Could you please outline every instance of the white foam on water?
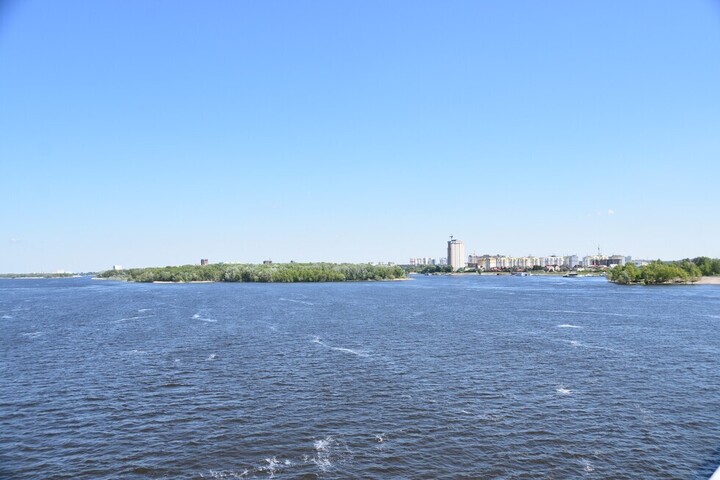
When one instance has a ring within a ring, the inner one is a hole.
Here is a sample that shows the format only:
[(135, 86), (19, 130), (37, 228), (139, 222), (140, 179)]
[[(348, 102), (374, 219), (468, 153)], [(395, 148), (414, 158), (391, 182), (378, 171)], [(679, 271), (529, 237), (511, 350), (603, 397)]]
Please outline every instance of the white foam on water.
[(328, 436), (324, 439), (316, 440), (314, 443), (314, 447), (316, 451), (316, 455), (310, 460), (323, 472), (327, 472), (332, 468), (331, 453), (331, 448), (335, 443), (333, 437)]
[(276, 457), (272, 457), (270, 458), (266, 458), (265, 461), (268, 464), (260, 466), (257, 470), (263, 472), (269, 472), (269, 478), (273, 478), (278, 466), (280, 465)]
[(374, 437), (377, 441), (379, 443), (383, 443), (385, 440), (385, 438), (383, 434), (375, 434)]
[(575, 340), (572, 340), (568, 341), (569, 344), (575, 347), (580, 347), (585, 346), (579, 341)]
[[(711, 318), (720, 319), (720, 315), (716, 315), (708, 314), (710, 315), (706, 315)], [(6, 318), (6, 316), (3, 316), (3, 318)]]
[(592, 472), (595, 470), (591, 463), (589, 461), (585, 460), (583, 461), (584, 465), (584, 468), (582, 469), (586, 472)]
[(139, 314), (140, 313), (142, 313), (153, 310), (149, 308), (140, 308), (142, 309), (138, 309)]
[(131, 355), (143, 355), (147, 354), (147, 352), (142, 350), (135, 349), (125, 352), (126, 354)]
[(339, 347), (330, 347), (331, 350), (339, 351), (344, 353), (348, 353), (354, 355), (362, 357), (368, 357), (367, 353), (347, 348)]
[(208, 356), (207, 360), (210, 361), (214, 360), (216, 358), (216, 354), (214, 353)]
[(329, 436), (324, 439), (314, 441), (314, 448), (318, 451), (327, 451), (330, 444), (333, 440), (331, 436)]
[(136, 320), (140, 319), (153, 318), (153, 315), (147, 315), (145, 316), (137, 316), (122, 318), (116, 321), (116, 323), (117, 323), (125, 321)]
[(571, 390), (566, 388), (562, 386), (560, 386), (560, 387), (556, 389), (556, 392), (561, 395), (569, 395), (573, 392)]
[(327, 454), (319, 454), (311, 460), (320, 470), (324, 472), (328, 472), (332, 467), (332, 462)]
[(246, 469), (241, 472), (225, 471), (218, 471), (210, 470), (207, 478), (204, 474), (200, 474), (200, 478), (224, 479), (233, 478), (242, 478), (246, 476), (251, 472)]
[(195, 314), (191, 317), (194, 319), (198, 319), (200, 318), (200, 314), (198, 313)]
[(216, 323), (217, 321), (216, 319), (206, 318), (200, 318), (198, 319), (204, 322), (212, 323)]
[(337, 351), (354, 355), (361, 357), (369, 357), (368, 353), (358, 350), (342, 347), (337, 347), (329, 345), (321, 341), (320, 336), (314, 336), (312, 342), (334, 351)]
[(30, 338), (36, 338), (44, 334), (43, 333), (43, 332), (38, 331), (36, 332), (32, 332), (22, 333), (22, 337), (23, 336)]
[(4, 315), (3, 314), (2, 319), (12, 319), (13, 317), (9, 315)]
[(558, 328), (570, 328), (579, 329), (583, 327), (579, 326), (570, 324), (560, 324), (562, 325), (557, 325)]
[(281, 297), (280, 299), (279, 297), (279, 301), (284, 301), (286, 302), (297, 303), (312, 306), (316, 305), (314, 303), (302, 300), (290, 299), (285, 298)]

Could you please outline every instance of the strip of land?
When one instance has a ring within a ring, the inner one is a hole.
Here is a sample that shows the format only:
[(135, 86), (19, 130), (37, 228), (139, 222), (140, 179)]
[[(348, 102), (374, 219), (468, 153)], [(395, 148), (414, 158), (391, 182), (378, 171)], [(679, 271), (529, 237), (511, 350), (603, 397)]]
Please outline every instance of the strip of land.
[(141, 268), (121, 270), (111, 270), (99, 273), (98, 278), (136, 282), (159, 283), (239, 282), (275, 282), (282, 283), (305, 282), (331, 282), (393, 280), (406, 278), (406, 272), (399, 266), (359, 264), (309, 263), (293, 263), (277, 264), (225, 264), (193, 265)]
[(694, 284), (701, 285), (720, 285), (720, 276), (702, 276), (698, 281), (694, 282)]

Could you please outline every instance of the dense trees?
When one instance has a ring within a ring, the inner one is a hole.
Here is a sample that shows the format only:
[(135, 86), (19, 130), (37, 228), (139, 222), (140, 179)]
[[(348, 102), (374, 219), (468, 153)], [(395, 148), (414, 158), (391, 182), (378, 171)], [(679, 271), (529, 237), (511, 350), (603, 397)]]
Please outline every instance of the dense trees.
[(706, 271), (711, 272), (714, 264), (717, 260), (712, 260), (706, 257), (699, 257), (708, 260), (709, 269), (704, 270), (696, 262), (697, 258), (692, 260), (686, 259), (679, 262), (672, 262), (668, 263), (657, 260), (641, 267), (638, 267), (631, 263), (621, 266), (616, 266), (608, 271), (608, 279), (613, 282), (621, 284), (634, 284), (632, 283), (647, 284), (684, 283), (697, 281)]
[(46, 278), (44, 279), (53, 278), (66, 278), (76, 276), (80, 274), (68, 273), (9, 273), (7, 274), (0, 274), (0, 278)]
[(453, 273), (453, 269), (451, 265), (427, 265), (420, 270), (421, 275), (422, 274), (448, 273)]
[(107, 271), (100, 273), (97, 277), (138, 282), (151, 282), (155, 281), (176, 282), (206, 281), (223, 282), (277, 282), (281, 283), (300, 282), (328, 282), (378, 280), (389, 280), (406, 277), (404, 270), (398, 266), (378, 266), (367, 264), (300, 263), (256, 265), (250, 264), (225, 264), (172, 266), (151, 268), (130, 269), (119, 271)]
[(720, 275), (720, 259), (712, 259), (708, 257), (696, 257), (690, 261), (697, 266), (701, 270), (702, 275), (707, 276)]

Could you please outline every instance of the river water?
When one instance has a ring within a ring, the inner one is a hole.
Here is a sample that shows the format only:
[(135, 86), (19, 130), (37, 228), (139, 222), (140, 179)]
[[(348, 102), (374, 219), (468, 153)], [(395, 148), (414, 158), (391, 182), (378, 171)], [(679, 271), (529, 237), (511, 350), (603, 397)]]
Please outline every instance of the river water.
[(641, 287), (612, 285), (599, 278), (476, 276), (420, 276), (408, 281), (317, 284), (131, 284), (87, 279), (0, 280), (0, 478), (112, 478), (504, 478), (655, 478), (706, 479), (720, 463), (720, 289), (716, 286)]

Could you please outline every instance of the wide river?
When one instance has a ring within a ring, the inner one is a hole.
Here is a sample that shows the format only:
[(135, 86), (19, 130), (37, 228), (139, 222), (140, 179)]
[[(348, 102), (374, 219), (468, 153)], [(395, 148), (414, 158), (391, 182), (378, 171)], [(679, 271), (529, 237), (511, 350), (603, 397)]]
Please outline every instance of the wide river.
[(0, 280), (0, 479), (223, 478), (449, 478), (518, 478), (707, 479), (720, 463), (720, 286), (633, 287), (612, 285), (600, 278), (477, 276), (418, 276), (409, 281), (317, 284), (131, 284), (87, 279)]

